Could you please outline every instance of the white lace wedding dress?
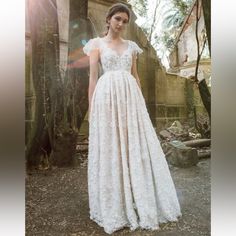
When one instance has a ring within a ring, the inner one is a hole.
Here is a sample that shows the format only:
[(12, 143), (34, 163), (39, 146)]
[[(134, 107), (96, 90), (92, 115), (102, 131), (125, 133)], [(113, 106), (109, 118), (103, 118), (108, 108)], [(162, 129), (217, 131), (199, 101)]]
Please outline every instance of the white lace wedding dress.
[(117, 51), (108, 47), (105, 41), (101, 38), (97, 37), (89, 40), (83, 49), (86, 54), (90, 56), (90, 51), (95, 48), (99, 48), (103, 75), (99, 78), (92, 97), (89, 130), (88, 178), (89, 203), (90, 211), (90, 219), (94, 220), (97, 224), (104, 228), (105, 232), (110, 234), (124, 227), (130, 227), (131, 230), (138, 228), (154, 230), (159, 228), (159, 223), (170, 221), (178, 221), (177, 217), (182, 215), (176, 192), (165, 157), (147, 111), (145, 101), (136, 80), (131, 74), (132, 55), (143, 52), (134, 41), (127, 40), (127, 47), (120, 56)]

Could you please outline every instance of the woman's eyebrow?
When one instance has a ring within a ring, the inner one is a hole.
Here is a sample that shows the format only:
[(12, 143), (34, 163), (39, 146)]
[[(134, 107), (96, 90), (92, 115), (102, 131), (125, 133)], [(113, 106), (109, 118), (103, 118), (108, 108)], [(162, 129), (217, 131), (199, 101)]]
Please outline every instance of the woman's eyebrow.
[(123, 18), (119, 16), (115, 16), (118, 18), (123, 20), (124, 21), (128, 21), (128, 19), (127, 18), (121, 19)]

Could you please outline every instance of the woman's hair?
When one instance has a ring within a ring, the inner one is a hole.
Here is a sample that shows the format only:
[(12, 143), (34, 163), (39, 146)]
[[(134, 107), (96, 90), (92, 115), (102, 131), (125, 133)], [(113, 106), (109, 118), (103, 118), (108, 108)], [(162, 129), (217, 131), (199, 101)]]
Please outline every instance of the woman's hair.
[(130, 20), (130, 11), (128, 7), (124, 4), (120, 3), (115, 3), (117, 4), (113, 4), (109, 9), (106, 16), (107, 30), (107, 31), (103, 33), (105, 37), (105, 34), (106, 36), (109, 30), (109, 27), (108, 20), (115, 14), (119, 12), (126, 13), (128, 16), (128, 20)]

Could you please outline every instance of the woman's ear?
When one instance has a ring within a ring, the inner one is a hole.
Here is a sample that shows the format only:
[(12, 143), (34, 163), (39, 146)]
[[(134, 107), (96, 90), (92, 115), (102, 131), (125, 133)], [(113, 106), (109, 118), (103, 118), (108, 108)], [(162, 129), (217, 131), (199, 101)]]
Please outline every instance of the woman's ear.
[(108, 17), (107, 19), (107, 23), (110, 24), (111, 17)]

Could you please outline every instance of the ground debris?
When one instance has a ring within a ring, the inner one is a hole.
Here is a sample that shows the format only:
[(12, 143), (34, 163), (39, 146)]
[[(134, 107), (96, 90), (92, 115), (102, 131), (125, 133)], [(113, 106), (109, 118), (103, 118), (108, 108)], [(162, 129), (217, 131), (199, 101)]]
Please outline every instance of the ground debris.
[[(84, 155), (76, 167), (57, 168), (49, 170), (36, 170), (26, 177), (26, 236), (38, 235), (47, 236), (103, 236), (107, 235), (104, 230), (89, 218), (88, 194), (87, 177), (87, 157)], [(134, 231), (125, 228), (114, 233), (114, 235), (128, 235), (135, 236), (139, 235), (152, 236), (156, 235), (161, 236), (189, 236), (210, 235), (210, 159), (202, 159), (197, 165), (186, 169), (176, 168), (170, 168), (171, 172), (176, 188), (182, 211), (182, 216), (178, 222), (170, 222), (160, 225), (159, 229), (155, 231), (144, 230), (138, 229)]]
[[(181, 124), (180, 122), (176, 120), (171, 125), (171, 126), (165, 129), (160, 131), (159, 134), (157, 131), (157, 134), (161, 143), (164, 152), (166, 156), (167, 156), (171, 155), (171, 151), (169, 147), (171, 143), (178, 142), (187, 147), (191, 147), (196, 149), (197, 150), (197, 154), (199, 159), (205, 158), (209, 158), (211, 156), (211, 152), (210, 148), (211, 144), (211, 139), (209, 138), (202, 138), (202, 136), (195, 127), (190, 127), (188, 123)], [(206, 120), (202, 118), (205, 125), (205, 126), (209, 128), (206, 124)], [(197, 161), (193, 161), (193, 163), (197, 164)]]

